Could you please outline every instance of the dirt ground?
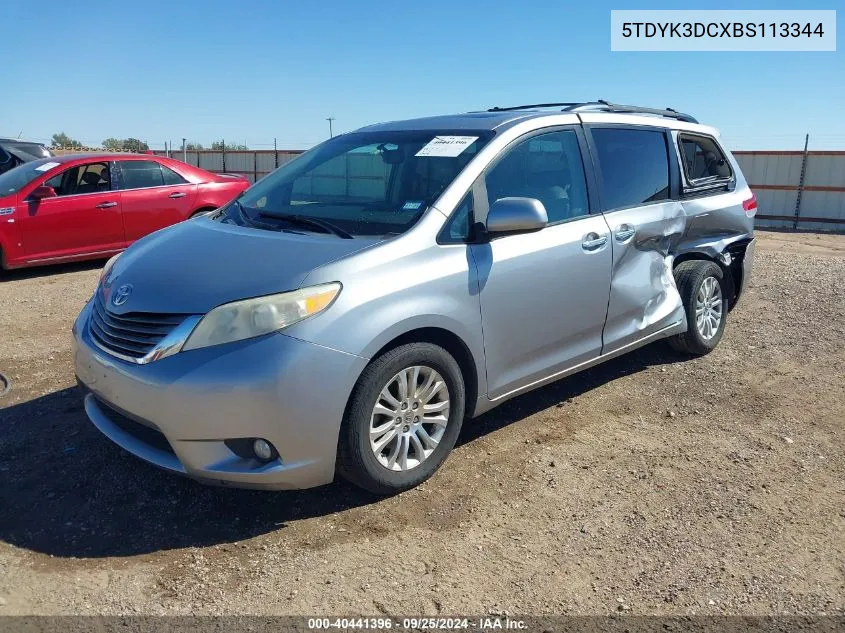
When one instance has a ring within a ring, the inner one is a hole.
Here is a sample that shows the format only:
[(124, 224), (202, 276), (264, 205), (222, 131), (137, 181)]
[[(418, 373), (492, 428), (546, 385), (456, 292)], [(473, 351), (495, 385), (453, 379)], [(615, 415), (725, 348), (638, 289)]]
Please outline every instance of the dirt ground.
[(313, 491), (270, 493), (211, 488), (155, 470), (109, 443), (85, 418), (72, 372), (69, 332), (73, 319), (94, 289), (102, 262), (6, 274), (0, 284), (0, 370), (13, 378), (12, 390), (0, 400), (0, 615), (23, 614), (566, 614), (844, 614), (845, 605), (845, 236), (760, 232), (753, 286), (730, 318), (723, 344), (708, 357), (689, 360), (659, 343), (517, 399), (466, 425), (458, 446), (437, 476), (419, 488), (390, 499), (375, 499), (341, 482)]

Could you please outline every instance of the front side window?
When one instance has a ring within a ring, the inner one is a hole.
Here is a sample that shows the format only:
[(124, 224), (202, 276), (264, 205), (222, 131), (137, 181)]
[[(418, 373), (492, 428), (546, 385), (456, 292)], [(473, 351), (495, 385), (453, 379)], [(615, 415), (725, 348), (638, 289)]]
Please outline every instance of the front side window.
[(474, 215), (474, 199), (471, 191), (458, 206), (455, 210), (441, 235), (441, 242), (446, 243), (460, 243), (468, 241), (472, 236), (472, 226)]
[(333, 138), (290, 161), (253, 186), (216, 218), (220, 221), (271, 229), (310, 230), (301, 218), (332, 225), (351, 235), (386, 235), (402, 233), (413, 225), (494, 134), (490, 131), (420, 131), (399, 130), (393, 131), (351, 133)]
[(45, 181), (44, 185), (52, 187), (58, 196), (78, 195), (105, 192), (111, 189), (110, 169), (108, 163), (91, 163), (72, 167), (56, 175)]
[(621, 128), (593, 128), (592, 133), (601, 174), (604, 207), (609, 210), (640, 205), (668, 199), (670, 195), (669, 181), (670, 182), (668, 157), (665, 133), (656, 130)]
[(731, 169), (721, 149), (713, 139), (707, 137), (682, 134), (678, 137), (683, 159), (685, 174), (689, 183), (696, 184), (710, 180), (716, 181), (730, 179), (732, 175)]
[(576, 133), (570, 129), (535, 136), (521, 142), (508, 150), (505, 155), (485, 176), (488, 200), (491, 205), (498, 199), (506, 197), (524, 197), (537, 199), (545, 206), (550, 224), (582, 216), (588, 214), (588, 197), (583, 163)]
[(165, 185), (161, 167), (156, 161), (136, 160), (133, 161), (120, 161), (124, 189), (134, 189), (154, 187), (159, 187)]

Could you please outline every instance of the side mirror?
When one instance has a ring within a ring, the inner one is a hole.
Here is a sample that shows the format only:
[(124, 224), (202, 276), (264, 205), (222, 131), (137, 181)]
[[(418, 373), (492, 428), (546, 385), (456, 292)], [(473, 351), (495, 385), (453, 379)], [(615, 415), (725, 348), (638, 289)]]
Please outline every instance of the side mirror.
[(490, 207), (486, 222), (486, 231), (491, 234), (500, 233), (537, 231), (547, 226), (548, 222), (547, 212), (542, 202), (536, 199), (520, 197), (507, 197), (496, 200)]
[(35, 188), (30, 194), (30, 198), (37, 200), (41, 199), (46, 198), (56, 197), (57, 195), (53, 187), (43, 185)]

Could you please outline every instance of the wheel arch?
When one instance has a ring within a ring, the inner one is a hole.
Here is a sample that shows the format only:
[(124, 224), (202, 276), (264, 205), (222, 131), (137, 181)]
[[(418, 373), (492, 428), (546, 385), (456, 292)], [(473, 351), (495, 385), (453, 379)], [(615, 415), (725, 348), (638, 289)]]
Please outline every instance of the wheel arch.
[(466, 392), (465, 397), (465, 416), (471, 417), (475, 408), (479, 387), (479, 377), (475, 360), (469, 347), (463, 339), (453, 332), (444, 328), (432, 326), (414, 328), (394, 337), (380, 348), (371, 358), (371, 362), (391, 350), (408, 343), (419, 342), (430, 343), (440, 346), (453, 356), (460, 367), (464, 380)]
[(218, 208), (217, 206), (206, 204), (199, 206), (190, 213), (188, 217), (192, 218), (202, 213), (213, 211)]
[(701, 251), (696, 250), (679, 254), (674, 258), (673, 265), (673, 269), (683, 262), (696, 260), (712, 262), (718, 265), (721, 270), (729, 299), (728, 304), (728, 312), (732, 309), (737, 300), (741, 281), (742, 268), (725, 264), (721, 254), (717, 252)]

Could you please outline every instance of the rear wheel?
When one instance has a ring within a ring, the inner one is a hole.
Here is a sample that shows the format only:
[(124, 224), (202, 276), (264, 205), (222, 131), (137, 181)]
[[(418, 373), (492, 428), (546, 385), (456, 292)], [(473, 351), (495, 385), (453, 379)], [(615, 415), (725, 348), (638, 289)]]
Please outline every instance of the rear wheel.
[(722, 269), (713, 262), (702, 260), (691, 260), (679, 264), (675, 269), (675, 280), (685, 309), (688, 326), (687, 332), (670, 337), (667, 342), (678, 351), (695, 355), (704, 355), (715, 349), (723, 336), (728, 309)]
[(338, 451), (338, 472), (349, 481), (376, 494), (389, 495), (411, 488), (428, 479), (445, 460), (455, 443), (461, 428), (465, 404), (465, 387), (458, 363), (446, 350), (430, 343), (411, 343), (395, 348), (375, 360), (365, 369), (354, 390), (340, 432)]

